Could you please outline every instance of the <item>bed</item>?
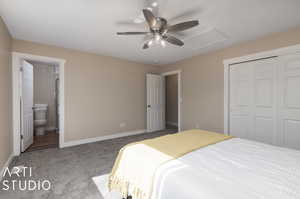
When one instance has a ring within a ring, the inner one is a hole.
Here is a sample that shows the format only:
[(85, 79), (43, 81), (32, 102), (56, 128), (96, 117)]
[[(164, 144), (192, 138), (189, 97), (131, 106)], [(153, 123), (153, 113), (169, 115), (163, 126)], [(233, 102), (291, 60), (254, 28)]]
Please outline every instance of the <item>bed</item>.
[[(162, 153), (162, 150), (156, 150), (148, 145), (141, 145), (141, 143), (134, 143), (123, 148), (120, 153), (116, 162), (113, 170), (108, 179), (107, 185), (112, 195), (105, 198), (110, 198), (119, 199), (123, 198), (144, 199), (198, 199), (202, 198), (209, 199), (287, 199), (300, 199), (300, 151), (278, 147), (247, 140), (227, 136), (220, 134), (216, 134), (219, 139), (200, 145), (200, 147), (187, 147), (183, 153), (176, 153), (170, 156), (171, 153)], [(111, 185), (121, 185), (120, 181), (110, 181), (116, 173), (116, 167), (121, 168), (118, 175), (122, 175), (126, 191), (119, 189)], [(207, 131), (193, 130), (182, 133), (188, 133), (186, 137), (193, 135), (197, 132), (200, 136), (207, 135), (216, 135)], [(179, 145), (186, 142), (181, 137), (175, 144)], [(178, 136), (163, 138), (166, 140), (178, 139)], [(132, 185), (137, 185), (140, 189), (138, 193), (136, 187)], [(197, 143), (194, 136), (191, 142)], [(165, 141), (162, 146), (169, 145)], [(157, 140), (152, 140), (153, 143), (157, 143)], [(139, 149), (138, 145), (144, 147)], [(149, 168), (144, 165), (150, 165)], [(142, 190), (146, 192), (140, 192)]]

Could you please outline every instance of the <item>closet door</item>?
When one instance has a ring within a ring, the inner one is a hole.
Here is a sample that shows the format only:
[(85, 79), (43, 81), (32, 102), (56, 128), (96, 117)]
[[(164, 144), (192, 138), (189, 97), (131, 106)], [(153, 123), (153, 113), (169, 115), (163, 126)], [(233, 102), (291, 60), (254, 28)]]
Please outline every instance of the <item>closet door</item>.
[(253, 130), (252, 129), (253, 107), (252, 109), (253, 93), (253, 67), (248, 63), (241, 64), (237, 64), (230, 67), (230, 109), (230, 117), (229, 127), (230, 135), (241, 138), (251, 139)]
[(300, 53), (295, 55), (285, 56), (280, 58), (279, 73), (279, 84), (278, 89), (279, 93), (278, 116), (278, 127), (280, 132), (278, 137), (278, 141), (281, 146), (284, 146), (297, 149), (300, 149)]
[(264, 60), (249, 62), (231, 66), (230, 71), (230, 128), (230, 134), (237, 137), (254, 140), (271, 144), (276, 144), (276, 120), (277, 122), (276, 115), (276, 87), (277, 59), (267, 59)]
[(277, 144), (277, 115), (276, 111), (277, 101), (277, 78), (278, 58), (273, 58), (252, 62), (250, 63), (254, 69), (254, 82), (253, 89), (254, 89), (253, 96), (254, 94), (253, 101), (253, 140), (270, 144)]

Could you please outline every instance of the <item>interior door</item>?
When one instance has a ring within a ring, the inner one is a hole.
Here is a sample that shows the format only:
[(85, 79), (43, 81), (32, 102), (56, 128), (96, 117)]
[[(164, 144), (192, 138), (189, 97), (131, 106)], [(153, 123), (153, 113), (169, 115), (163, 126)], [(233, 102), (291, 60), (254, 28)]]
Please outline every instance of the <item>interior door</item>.
[(22, 79), (21, 108), (21, 113), (22, 111), (21, 118), (21, 149), (23, 153), (33, 142), (34, 129), (33, 116), (33, 80), (34, 76), (33, 71), (33, 66), (29, 63), (25, 61), (23, 61), (22, 68)]
[(278, 91), (279, 95), (278, 116), (278, 126), (280, 133), (278, 139), (279, 144), (282, 146), (286, 146), (291, 148), (300, 149), (300, 53), (295, 55), (285, 56), (280, 58), (279, 73), (279, 84)]
[(276, 144), (277, 129), (276, 126), (277, 121), (276, 112), (276, 98), (277, 94), (276, 89), (277, 59), (265, 59), (267, 60), (254, 61), (235, 65), (231, 67), (230, 72), (230, 134), (237, 137), (254, 140), (271, 144)]
[(148, 132), (152, 132), (161, 130), (165, 129), (165, 84), (164, 77), (159, 75), (151, 74), (147, 74), (147, 130)]
[(252, 62), (254, 69), (254, 83), (253, 87), (254, 91), (253, 104), (253, 140), (259, 141), (265, 143), (277, 145), (277, 107), (277, 80), (278, 58), (271, 58), (258, 61)]
[(253, 86), (252, 88), (253, 82), (253, 69), (249, 63), (245, 63), (241, 64), (237, 64), (230, 67), (230, 118), (229, 129), (230, 135), (241, 138), (250, 139), (254, 136), (250, 135), (253, 133), (252, 127), (253, 110), (252, 112), (253, 102)]

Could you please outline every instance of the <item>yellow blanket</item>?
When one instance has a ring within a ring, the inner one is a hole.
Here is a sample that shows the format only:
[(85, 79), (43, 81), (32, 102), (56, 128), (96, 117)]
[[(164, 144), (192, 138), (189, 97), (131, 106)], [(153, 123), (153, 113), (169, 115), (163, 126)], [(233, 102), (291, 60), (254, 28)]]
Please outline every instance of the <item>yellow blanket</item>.
[(108, 186), (111, 191), (115, 190), (121, 193), (125, 199), (129, 194), (135, 199), (150, 199), (152, 190), (152, 182), (157, 168), (168, 161), (178, 158), (188, 153), (200, 148), (226, 140), (232, 137), (222, 134), (199, 130), (191, 130), (187, 131), (146, 140), (127, 145), (121, 149), (119, 153), (109, 178)]

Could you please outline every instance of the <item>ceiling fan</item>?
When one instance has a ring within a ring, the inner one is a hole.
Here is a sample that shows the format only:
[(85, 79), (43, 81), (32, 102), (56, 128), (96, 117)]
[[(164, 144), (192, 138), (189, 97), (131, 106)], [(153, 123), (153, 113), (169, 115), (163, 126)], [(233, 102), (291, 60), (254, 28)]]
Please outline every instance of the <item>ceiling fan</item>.
[(169, 34), (169, 33), (173, 33), (183, 31), (194, 27), (198, 25), (199, 25), (199, 21), (197, 20), (188, 21), (181, 23), (173, 25), (169, 25), (167, 20), (164, 18), (160, 17), (156, 17), (150, 9), (143, 9), (143, 14), (146, 21), (149, 27), (149, 31), (145, 32), (117, 32), (117, 35), (150, 35), (153, 37), (143, 45), (143, 49), (147, 49), (155, 43), (165, 47), (167, 42), (177, 46), (183, 46), (184, 42), (177, 38)]

